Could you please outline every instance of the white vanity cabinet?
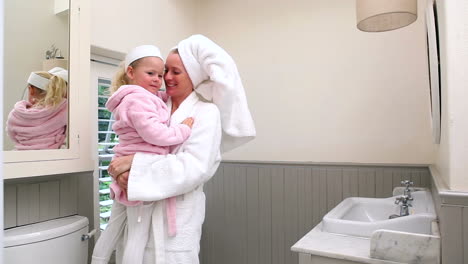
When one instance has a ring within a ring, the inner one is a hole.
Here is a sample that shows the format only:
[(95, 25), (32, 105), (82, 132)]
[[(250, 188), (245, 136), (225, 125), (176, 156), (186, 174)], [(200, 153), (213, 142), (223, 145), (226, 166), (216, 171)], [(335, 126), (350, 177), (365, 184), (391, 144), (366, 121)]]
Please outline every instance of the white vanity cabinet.
[[(96, 109), (91, 105), (93, 103), (89, 79), (90, 71), (90, 13), (89, 0), (70, 0), (70, 5), (67, 16), (63, 14), (56, 15), (52, 10), (46, 14), (49, 18), (62, 26), (69, 25), (68, 36), (63, 36), (68, 39), (69, 46), (64, 45), (63, 51), (68, 49), (68, 53), (62, 54), (69, 61), (68, 90), (67, 97), (69, 104), (67, 133), (67, 146), (63, 149), (32, 150), (16, 151), (6, 149), (3, 153), (4, 167), (3, 178), (8, 179), (88, 171), (92, 171), (94, 167), (93, 158), (96, 146), (92, 130), (94, 121), (92, 113)], [(4, 84), (4, 93), (14, 91), (6, 89), (17, 89), (13, 92), (22, 92), (26, 84), (26, 79), (23, 84), (15, 85)], [(5, 23), (5, 40), (9, 39), (13, 34), (9, 27), (15, 23), (12, 16), (10, 22)], [(27, 6), (29, 0), (20, 0), (21, 4), (15, 0), (6, 0), (15, 2), (9, 7)], [(12, 103), (4, 101), (4, 119), (11, 109)], [(10, 65), (15, 56), (6, 54), (3, 65)], [(31, 58), (36, 65), (44, 59), (42, 51), (39, 58)], [(21, 52), (26, 53), (26, 48), (17, 48), (18, 56), (22, 55)], [(15, 43), (11, 42), (4, 46), (13, 50)], [(51, 39), (46, 42), (54, 44), (57, 39)], [(19, 16), (27, 14), (19, 14), (16, 10), (13, 15)], [(23, 44), (22, 39), (18, 39), (16, 43)], [(15, 95), (11, 98), (16, 100), (19, 96)], [(8, 75), (6, 66), (3, 71)], [(6, 3), (5, 13), (9, 5)], [(45, 48), (41, 46), (41, 50), (45, 52)], [(24, 19), (27, 24), (30, 20)], [(48, 34), (53, 36), (53, 32)], [(6, 49), (5, 53), (10, 53)], [(6, 136), (4, 131), (4, 141)], [(37, 70), (29, 70), (29, 72)]]

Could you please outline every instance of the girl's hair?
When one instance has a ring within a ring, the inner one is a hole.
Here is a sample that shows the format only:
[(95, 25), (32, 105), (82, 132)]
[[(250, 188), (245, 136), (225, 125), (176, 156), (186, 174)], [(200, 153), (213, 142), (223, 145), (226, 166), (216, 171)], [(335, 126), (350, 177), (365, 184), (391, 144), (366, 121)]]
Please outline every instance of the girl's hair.
[(36, 74), (42, 77), (49, 79), (49, 82), (45, 88), (45, 90), (40, 89), (32, 85), (31, 86), (39, 93), (35, 96), (36, 102), (33, 106), (48, 107), (55, 107), (66, 97), (67, 93), (67, 84), (65, 80), (60, 77), (54, 75), (44, 71), (37, 71)]
[[(119, 68), (113, 79), (111, 83), (111, 85), (108, 90), (109, 95), (111, 95), (117, 91), (122, 85), (126, 85), (130, 84), (130, 80), (128, 78), (127, 73), (126, 75), (125, 63), (126, 62), (122, 61), (119, 66)], [(128, 66), (135, 68), (140, 64), (141, 60), (141, 58), (139, 59), (134, 61)]]

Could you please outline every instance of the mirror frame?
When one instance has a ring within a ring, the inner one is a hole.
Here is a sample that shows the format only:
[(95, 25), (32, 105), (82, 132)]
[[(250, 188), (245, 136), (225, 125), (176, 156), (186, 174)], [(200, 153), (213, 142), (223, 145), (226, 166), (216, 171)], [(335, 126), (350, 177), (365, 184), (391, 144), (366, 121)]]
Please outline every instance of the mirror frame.
[(441, 134), (441, 94), (440, 71), (440, 62), (439, 41), (437, 19), (437, 9), (436, 2), (432, 0), (429, 0), (427, 4), (426, 13), (426, 19), (428, 54), (429, 76), (429, 83), (431, 99), (431, 110), (433, 142), (436, 144), (440, 144)]
[(69, 50), (69, 106), (68, 149), (19, 151), (3, 151), (4, 169), (4, 179), (38, 176), (94, 170), (94, 165), (91, 147), (92, 143), (91, 126), (92, 119), (91, 112), (89, 80), (90, 58), (90, 15), (89, 0), (70, 0), (69, 13), (69, 41), (70, 45)]

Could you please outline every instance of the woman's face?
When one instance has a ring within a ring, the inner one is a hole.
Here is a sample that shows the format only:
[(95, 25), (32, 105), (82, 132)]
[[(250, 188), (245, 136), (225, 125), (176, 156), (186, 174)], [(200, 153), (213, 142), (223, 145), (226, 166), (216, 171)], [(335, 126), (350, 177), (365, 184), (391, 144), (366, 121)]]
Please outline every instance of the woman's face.
[(170, 53), (167, 58), (166, 63), (166, 70), (164, 76), (166, 87), (166, 93), (174, 99), (178, 98), (185, 99), (193, 90), (193, 85), (189, 76), (183, 64), (179, 54), (174, 53)]

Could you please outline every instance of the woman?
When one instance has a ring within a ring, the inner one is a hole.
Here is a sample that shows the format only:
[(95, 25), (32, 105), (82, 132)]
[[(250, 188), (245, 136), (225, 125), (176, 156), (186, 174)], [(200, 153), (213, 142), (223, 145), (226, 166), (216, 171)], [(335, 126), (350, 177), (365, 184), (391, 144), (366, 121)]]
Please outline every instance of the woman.
[[(127, 211), (128, 222), (121, 239), (117, 243), (117, 262), (138, 264), (139, 263), (199, 263), (198, 254), (200, 247), (201, 229), (205, 213), (205, 196), (203, 192), (203, 184), (213, 176), (221, 160), (221, 152), (228, 151), (253, 139), (255, 135), (255, 128), (247, 104), (242, 84), (235, 63), (226, 52), (212, 41), (201, 35), (194, 35), (180, 42), (177, 47), (167, 56), (165, 79), (167, 95), (171, 96), (167, 106), (171, 111), (171, 123), (179, 123), (189, 116), (195, 117), (191, 137), (181, 145), (171, 150), (171, 154), (165, 156), (140, 153), (130, 156), (121, 157), (113, 160), (109, 167), (109, 173), (113, 176), (120, 187), (127, 190), (129, 200), (139, 200), (147, 202), (131, 211)], [(177, 195), (177, 235), (168, 237), (164, 213), (164, 199)], [(149, 241), (127, 241), (127, 233), (140, 228), (147, 229), (150, 234)], [(131, 259), (131, 251), (146, 246), (144, 260)], [(117, 204), (113, 205), (112, 214), (118, 214), (122, 212)]]

